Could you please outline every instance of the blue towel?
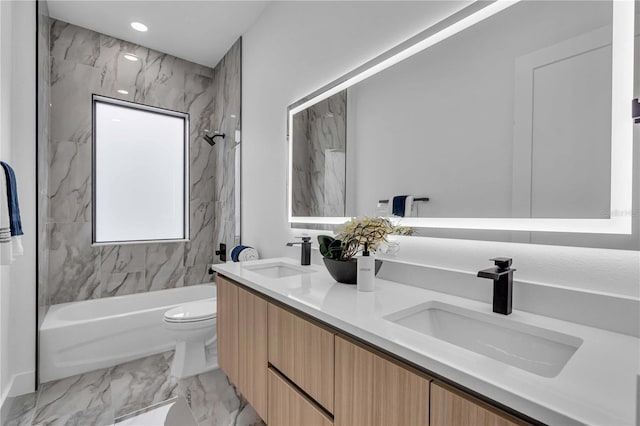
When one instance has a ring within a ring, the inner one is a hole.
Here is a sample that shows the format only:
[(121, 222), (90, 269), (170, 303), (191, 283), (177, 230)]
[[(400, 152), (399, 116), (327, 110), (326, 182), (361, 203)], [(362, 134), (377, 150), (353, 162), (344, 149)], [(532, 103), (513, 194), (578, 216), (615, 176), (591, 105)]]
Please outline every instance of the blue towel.
[(238, 245), (233, 248), (231, 254), (231, 258), (233, 262), (239, 262), (239, 256), (242, 250), (249, 247), (242, 245)]
[(393, 197), (392, 214), (396, 216), (403, 217), (405, 216), (405, 204), (407, 196), (408, 195), (404, 195), (400, 196), (395, 196)]
[(9, 213), (11, 236), (16, 236), (23, 235), (18, 198), (16, 178), (13, 170), (6, 162), (0, 162), (4, 170), (7, 184), (7, 201)]

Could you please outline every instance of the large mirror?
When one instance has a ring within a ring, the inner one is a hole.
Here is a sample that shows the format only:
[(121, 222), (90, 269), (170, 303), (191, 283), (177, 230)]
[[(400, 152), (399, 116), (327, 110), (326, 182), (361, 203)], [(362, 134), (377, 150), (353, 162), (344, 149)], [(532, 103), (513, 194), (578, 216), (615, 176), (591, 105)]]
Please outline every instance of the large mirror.
[[(289, 191), (289, 221), (294, 224), (339, 224), (347, 217), (366, 215), (398, 216), (405, 225), (429, 228), (617, 234), (632, 234), (633, 121), (631, 117), (633, 78), (634, 2), (593, 1), (476, 2), (446, 20), (289, 107), (290, 178)], [(399, 211), (400, 196), (410, 195)]]

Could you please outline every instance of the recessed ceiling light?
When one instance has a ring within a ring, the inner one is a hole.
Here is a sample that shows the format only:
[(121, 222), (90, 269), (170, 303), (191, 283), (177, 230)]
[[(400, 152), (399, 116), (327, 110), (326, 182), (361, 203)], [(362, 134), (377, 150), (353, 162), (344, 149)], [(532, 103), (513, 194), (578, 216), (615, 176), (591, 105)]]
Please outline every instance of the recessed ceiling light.
[(145, 24), (138, 22), (131, 22), (131, 24), (130, 24), (133, 29), (141, 32), (145, 32), (149, 29), (148, 28)]
[(127, 90), (122, 89), (118, 89), (117, 92), (121, 94), (126, 95), (129, 93)]
[(128, 54), (124, 54), (124, 58), (130, 61), (137, 61), (140, 59), (135, 55), (131, 54), (127, 53)]

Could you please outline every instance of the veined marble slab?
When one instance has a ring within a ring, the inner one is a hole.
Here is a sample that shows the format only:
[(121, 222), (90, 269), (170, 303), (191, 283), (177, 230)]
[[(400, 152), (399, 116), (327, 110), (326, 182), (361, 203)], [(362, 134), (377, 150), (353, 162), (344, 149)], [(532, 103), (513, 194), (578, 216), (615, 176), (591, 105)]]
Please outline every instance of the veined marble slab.
[[(40, 106), (45, 105), (46, 114), (41, 114), (39, 187), (46, 216), (41, 237), (43, 252), (39, 255), (42, 268), (39, 289), (42, 307), (46, 305), (198, 284), (212, 280), (206, 267), (214, 261), (214, 251), (220, 242), (225, 242), (230, 249), (240, 240), (236, 232), (236, 213), (235, 132), (240, 129), (241, 40), (237, 41), (218, 65), (213, 69), (64, 22), (53, 20), (42, 20), (39, 36), (45, 55), (39, 60), (46, 85), (39, 95)], [(186, 243), (150, 244), (96, 248), (91, 246), (91, 141), (92, 93), (190, 113), (190, 241)], [(216, 130), (226, 133), (228, 137), (211, 148), (201, 137)], [(125, 53), (134, 54), (140, 60), (131, 62), (123, 57)], [(126, 89), (127, 95), (117, 91)]]

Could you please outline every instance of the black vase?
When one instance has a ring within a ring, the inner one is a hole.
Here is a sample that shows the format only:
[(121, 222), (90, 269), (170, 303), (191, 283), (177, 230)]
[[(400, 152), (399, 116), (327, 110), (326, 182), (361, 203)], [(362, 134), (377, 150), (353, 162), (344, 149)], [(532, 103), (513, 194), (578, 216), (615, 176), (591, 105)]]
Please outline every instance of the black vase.
[[(345, 261), (323, 258), (326, 267), (330, 274), (337, 282), (345, 284), (357, 284), (357, 261), (355, 260)], [(377, 259), (375, 261), (375, 276), (379, 271), (383, 262)]]

